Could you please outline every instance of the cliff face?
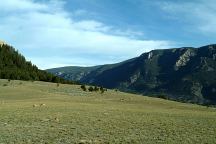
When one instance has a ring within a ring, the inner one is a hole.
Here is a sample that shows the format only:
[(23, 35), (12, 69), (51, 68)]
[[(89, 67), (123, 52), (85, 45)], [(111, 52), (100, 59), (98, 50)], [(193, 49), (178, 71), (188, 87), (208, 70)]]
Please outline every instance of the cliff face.
[[(210, 45), (199, 48), (184, 48), (174, 49), (158, 50), (154, 50), (148, 53), (145, 53), (138, 57), (121, 63), (111, 65), (107, 65), (95, 67), (91, 69), (80, 68), (80, 71), (75, 74), (79, 74), (79, 82), (100, 85), (109, 88), (117, 88), (122, 90), (154, 96), (160, 95), (164, 95), (170, 99), (187, 102), (200, 103), (200, 104), (207, 103), (216, 103), (216, 45)], [(55, 69), (54, 73), (57, 74), (56, 72), (62, 72), (61, 77), (65, 78), (68, 73), (64, 73), (64, 67), (59, 69)], [(67, 67), (71, 74), (75, 70), (74, 67)], [(53, 72), (52, 69), (48, 71)]]

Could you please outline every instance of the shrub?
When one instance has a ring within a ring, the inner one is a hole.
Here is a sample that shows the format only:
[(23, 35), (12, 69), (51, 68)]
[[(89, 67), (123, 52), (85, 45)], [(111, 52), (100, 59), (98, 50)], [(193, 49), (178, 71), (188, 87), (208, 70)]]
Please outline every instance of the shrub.
[(84, 91), (86, 91), (87, 90), (85, 85), (81, 85), (81, 89)]
[(93, 90), (95, 89), (91, 86), (87, 89), (91, 92), (95, 91)]
[(96, 85), (94, 88), (94, 92), (95, 90), (96, 92), (100, 90), (99, 89)]
[(164, 95), (159, 95), (158, 98), (164, 99), (168, 100), (168, 96)]
[(105, 91), (106, 90), (102, 87), (100, 87), (101, 94), (103, 94)]
[(57, 83), (57, 87), (61, 86), (59, 85), (61, 84)]
[(8, 84), (3, 84), (3, 86), (8, 86)]

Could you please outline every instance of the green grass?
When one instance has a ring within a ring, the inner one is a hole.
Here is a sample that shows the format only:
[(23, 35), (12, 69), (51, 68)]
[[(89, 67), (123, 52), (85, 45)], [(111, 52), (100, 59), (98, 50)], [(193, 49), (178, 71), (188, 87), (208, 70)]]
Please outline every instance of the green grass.
[[(56, 84), (51, 83), (14, 81), (0, 80), (0, 144), (15, 143), (17, 144), (22, 143), (60, 143), (64, 144), (69, 143), (153, 143), (183, 143), (187, 144), (194, 143), (205, 143), (212, 144), (216, 142), (216, 109), (196, 105), (179, 103), (155, 98), (146, 97), (113, 91), (109, 90), (103, 94), (86, 92), (82, 91), (79, 86), (73, 85), (60, 85), (58, 88)], [(35, 105), (45, 104), (45, 106), (32, 107)]]

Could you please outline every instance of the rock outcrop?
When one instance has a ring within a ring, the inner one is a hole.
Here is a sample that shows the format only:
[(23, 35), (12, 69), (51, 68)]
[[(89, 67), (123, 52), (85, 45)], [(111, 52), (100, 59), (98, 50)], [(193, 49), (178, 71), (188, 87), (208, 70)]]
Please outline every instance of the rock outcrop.
[(180, 56), (178, 61), (176, 62), (175, 66), (175, 70), (177, 70), (182, 67), (184, 66), (190, 61), (191, 57), (195, 56), (196, 54), (194, 50), (193, 49), (190, 49), (186, 50), (186, 52), (182, 55)]

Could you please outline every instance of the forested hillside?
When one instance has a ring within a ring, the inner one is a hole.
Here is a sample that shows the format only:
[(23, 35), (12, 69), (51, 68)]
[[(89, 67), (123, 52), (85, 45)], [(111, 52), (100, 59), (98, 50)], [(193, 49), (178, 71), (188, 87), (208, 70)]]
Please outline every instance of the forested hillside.
[(59, 83), (57, 82), (64, 83), (73, 83), (53, 75), (45, 71), (40, 70), (34, 65), (30, 62), (26, 61), (25, 57), (23, 56), (11, 46), (8, 45), (2, 42), (0, 44), (0, 79), (10, 79), (15, 80), (13, 79), (20, 80), (26, 80), (39, 81), (54, 82)]

